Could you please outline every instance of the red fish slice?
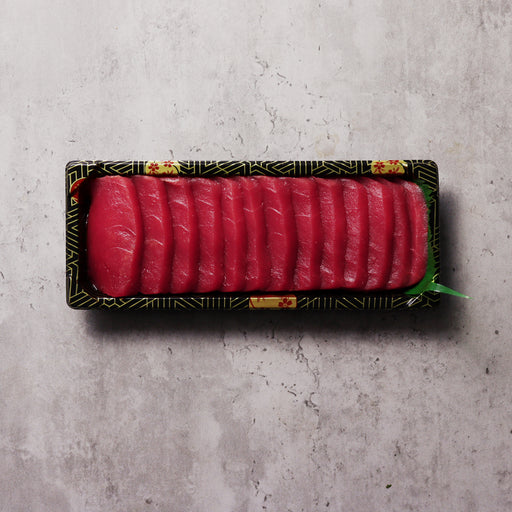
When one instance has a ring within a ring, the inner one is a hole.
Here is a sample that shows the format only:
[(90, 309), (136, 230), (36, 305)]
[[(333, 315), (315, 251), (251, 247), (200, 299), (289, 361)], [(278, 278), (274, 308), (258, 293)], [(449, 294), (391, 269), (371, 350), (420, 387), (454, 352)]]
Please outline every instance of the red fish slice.
[(219, 290), (222, 286), (224, 275), (223, 267), (224, 249), (221, 202), (221, 186), (217, 180), (206, 178), (192, 178), (192, 189), (199, 227), (199, 273), (195, 292), (204, 293)]
[(407, 284), (411, 254), (411, 237), (409, 217), (408, 213), (405, 188), (401, 184), (400, 180), (389, 182), (393, 195), (393, 211), (395, 220), (393, 242), (391, 272), (386, 287), (388, 289), (395, 289), (403, 287)]
[(411, 225), (411, 263), (406, 286), (411, 286), (419, 281), (425, 276), (428, 257), (428, 214), (425, 199), (422, 190), (417, 184), (407, 181), (403, 181), (402, 185), (406, 191), (408, 213)]
[(244, 202), (244, 216), (248, 235), (245, 291), (261, 290), (265, 290), (268, 286), (270, 275), (270, 265), (266, 242), (266, 235), (265, 220), (263, 206), (263, 192), (258, 178), (246, 177), (237, 178), (240, 182), (242, 190)]
[(242, 189), (239, 181), (231, 178), (218, 178), (222, 191), (222, 216), (224, 239), (224, 278), (221, 290), (225, 292), (239, 291), (244, 289), (245, 282), (246, 259), (247, 253), (247, 233), (244, 215), (244, 206), (242, 194)]
[(347, 222), (347, 244), (345, 253), (344, 272), (345, 287), (355, 289), (362, 290), (367, 282), (368, 274), (368, 254), (369, 232), (368, 201), (366, 189), (359, 180), (353, 179), (346, 179), (344, 182), (344, 192), (343, 197)]
[(97, 178), (91, 183), (91, 204), (88, 217), (87, 242), (88, 272), (93, 284), (102, 292), (113, 297), (119, 297), (131, 295), (138, 293), (143, 243), (143, 230), (141, 214), (133, 181), (128, 178), (116, 176)]
[(369, 233), (368, 256), (368, 278), (364, 288), (366, 290), (376, 290), (385, 288), (391, 270), (392, 256), (392, 247), (394, 226), (393, 203), (393, 195), (391, 189), (383, 178), (361, 178), (361, 182), (366, 189), (368, 197)]
[(270, 262), (270, 279), (266, 289), (272, 291), (292, 290), (293, 284), (293, 279), (297, 250), (297, 237), (290, 188), (288, 179), (264, 176), (257, 178), (263, 189), (263, 205), (267, 236), (267, 245)]
[(344, 264), (346, 245), (347, 223), (344, 209), (343, 190), (343, 179), (335, 179), (315, 178), (318, 188), (323, 238), (322, 256), (320, 269), (321, 279), (321, 287), (324, 289), (331, 289), (343, 287), (345, 283), (344, 278)]
[(199, 246), (199, 233), (197, 217), (191, 185), (191, 178), (161, 178), (165, 183), (174, 239), (173, 256), (171, 265), (170, 292), (176, 294), (189, 293), (195, 288), (198, 278)]
[(298, 244), (297, 257), (293, 284), (295, 290), (307, 290), (320, 288), (321, 282), (320, 268), (322, 256), (322, 242), (323, 237), (317, 186), (317, 182), (311, 178), (291, 178), (293, 209), (295, 217)]
[(144, 294), (161, 294), (169, 291), (173, 238), (171, 221), (165, 185), (163, 181), (157, 178), (148, 176), (134, 176), (133, 181), (136, 189), (142, 216), (144, 239), (140, 285), (140, 291)]

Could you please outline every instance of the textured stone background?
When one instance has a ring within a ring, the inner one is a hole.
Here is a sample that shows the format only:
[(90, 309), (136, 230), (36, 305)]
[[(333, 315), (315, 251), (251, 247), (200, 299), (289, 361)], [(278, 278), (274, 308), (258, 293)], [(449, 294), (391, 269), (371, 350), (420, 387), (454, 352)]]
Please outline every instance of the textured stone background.
[[(237, 0), (44, 2), (3, 0), (0, 19), (0, 345), (0, 511), (382, 511), (432, 510), (505, 511), (512, 507), (511, 197), (512, 14), (510, 1), (303, 0), (272, 2)], [(440, 166), (444, 283), (473, 295), (473, 301), (448, 298), (433, 312), (288, 314), (279, 313), (115, 314), (69, 311), (64, 302), (64, 165), (75, 158), (118, 159), (202, 159), (433, 158)]]

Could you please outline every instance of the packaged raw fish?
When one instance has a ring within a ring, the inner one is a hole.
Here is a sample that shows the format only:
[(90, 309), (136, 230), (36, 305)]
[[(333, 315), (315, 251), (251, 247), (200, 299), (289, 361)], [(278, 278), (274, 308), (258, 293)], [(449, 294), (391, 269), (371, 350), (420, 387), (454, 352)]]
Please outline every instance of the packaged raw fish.
[(439, 291), (448, 291), (439, 282), (438, 175), (433, 161), (403, 161), (259, 162), (126, 162), (86, 161), (70, 162), (67, 167), (67, 226), (68, 304), (76, 308), (237, 309), (279, 308), (330, 309), (389, 309), (432, 306), (439, 301)]

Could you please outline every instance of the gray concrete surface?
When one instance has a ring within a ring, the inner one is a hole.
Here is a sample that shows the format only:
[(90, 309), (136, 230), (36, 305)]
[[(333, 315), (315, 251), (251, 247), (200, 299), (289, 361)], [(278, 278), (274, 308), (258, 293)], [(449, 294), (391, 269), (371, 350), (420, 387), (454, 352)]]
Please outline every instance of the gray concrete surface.
[[(503, 511), (512, 509), (511, 197), (512, 11), (509, 1), (285, 0), (274, 2), (239, 0), (42, 2), (3, 0), (0, 19), (0, 436), (0, 510), (5, 511), (405, 511)], [(75, 159), (215, 159), (432, 158), (440, 167), (444, 283), (472, 295), (472, 301), (447, 297), (438, 311), (405, 313), (110, 314), (67, 310), (64, 300), (64, 165)]]

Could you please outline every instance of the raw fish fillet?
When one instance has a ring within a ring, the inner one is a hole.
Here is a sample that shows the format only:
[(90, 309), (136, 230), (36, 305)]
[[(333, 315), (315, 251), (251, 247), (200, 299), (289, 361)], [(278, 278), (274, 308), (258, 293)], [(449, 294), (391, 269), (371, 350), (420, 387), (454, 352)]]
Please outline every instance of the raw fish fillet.
[(266, 227), (268, 252), (270, 260), (270, 279), (266, 289), (271, 291), (293, 290), (293, 281), (294, 271), (297, 254), (297, 238), (289, 179), (285, 178), (277, 178), (266, 176), (256, 178), (263, 188), (264, 215)]
[(369, 233), (368, 199), (366, 189), (360, 181), (356, 179), (346, 179), (344, 182), (344, 193), (343, 197), (347, 222), (347, 242), (344, 265), (344, 273), (345, 287), (358, 290), (363, 290), (368, 278), (368, 255)]
[(344, 209), (343, 190), (344, 179), (334, 179), (314, 178), (317, 182), (318, 188), (320, 208), (320, 213), (323, 236), (323, 249), (320, 269), (321, 279), (321, 289), (327, 289), (340, 288), (344, 286), (344, 261), (347, 242), (347, 222)]
[(247, 232), (244, 215), (244, 207), (241, 184), (238, 180), (230, 178), (218, 178), (222, 191), (222, 216), (224, 239), (224, 278), (221, 290), (225, 292), (239, 291), (244, 289), (245, 282), (247, 247)]
[(266, 238), (266, 229), (263, 202), (263, 193), (261, 185), (257, 178), (249, 177), (238, 177), (242, 190), (244, 202), (244, 214), (248, 237), (247, 254), (245, 287), (244, 291), (265, 290), (268, 285), (270, 277), (270, 262), (267, 249)]
[(192, 180), (180, 178), (161, 178), (165, 184), (167, 192), (167, 197), (174, 238), (173, 247), (173, 255), (170, 267), (171, 271), (170, 282), (170, 293), (175, 294), (190, 293), (195, 287), (198, 280), (199, 248), (199, 231), (197, 215), (192, 192)]
[(199, 227), (199, 271), (197, 283), (194, 292), (203, 293), (220, 290), (224, 277), (223, 265), (224, 255), (224, 238), (222, 224), (221, 193), (221, 186), (218, 180), (203, 178), (194, 178), (192, 182), (192, 189)]
[(140, 292), (144, 294), (159, 294), (169, 292), (172, 257), (173, 234), (166, 189), (164, 182), (148, 176), (134, 176), (133, 180), (136, 189), (142, 217), (144, 241), (142, 259), (142, 269), (140, 279)]
[(291, 182), (293, 208), (297, 233), (298, 247), (293, 286), (293, 290), (308, 290), (321, 288), (321, 274), (320, 267), (322, 258), (323, 240), (322, 225), (318, 195), (317, 180), (309, 178), (290, 178)]
[(393, 233), (394, 229), (393, 194), (389, 185), (383, 178), (362, 178), (361, 182), (366, 189), (368, 197), (369, 233), (368, 256), (367, 260), (368, 268), (368, 278), (364, 288), (366, 290), (378, 290), (384, 288), (388, 280), (391, 270)]
[(401, 184), (401, 180), (394, 180), (389, 182), (393, 193), (393, 211), (395, 222), (393, 241), (392, 259), (391, 272), (386, 287), (388, 289), (395, 289), (403, 287), (407, 284), (411, 257), (411, 236), (405, 189)]
[(142, 219), (134, 183), (130, 178), (115, 176), (93, 179), (91, 186), (91, 202), (88, 219), (87, 236), (87, 252), (89, 276), (92, 282), (101, 292), (113, 297), (122, 297), (139, 293), (140, 273), (143, 243), (143, 232)]
[(406, 286), (411, 286), (417, 283), (422, 279), (426, 272), (428, 257), (428, 213), (422, 190), (417, 184), (403, 180), (402, 185), (406, 191), (407, 204), (411, 231), (411, 263)]

